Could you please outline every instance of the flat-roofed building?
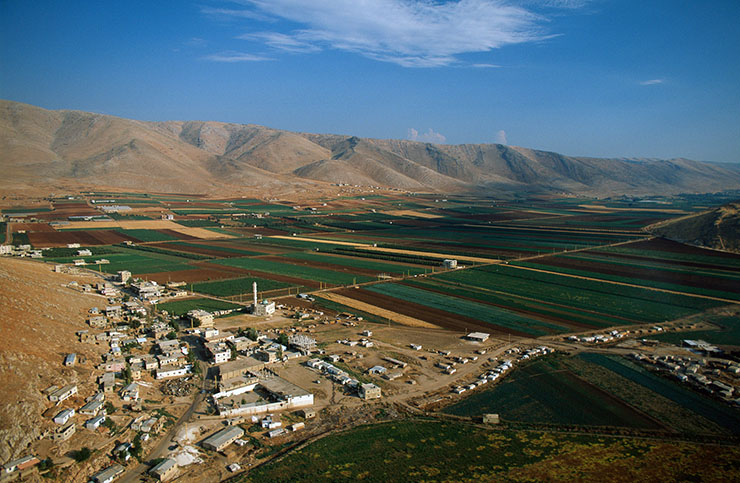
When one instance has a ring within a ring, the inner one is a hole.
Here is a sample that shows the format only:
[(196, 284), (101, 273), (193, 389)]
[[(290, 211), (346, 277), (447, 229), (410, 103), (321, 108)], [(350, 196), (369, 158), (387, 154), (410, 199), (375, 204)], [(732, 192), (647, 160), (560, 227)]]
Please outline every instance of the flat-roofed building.
[(149, 470), (149, 474), (155, 477), (160, 481), (167, 481), (171, 479), (175, 476), (178, 467), (176, 461), (170, 458), (165, 459)]
[(216, 433), (202, 442), (203, 447), (216, 451), (220, 451), (222, 450), (244, 435), (244, 430), (237, 426), (231, 426)]
[(490, 336), (491, 335), (487, 333), (477, 332), (473, 332), (468, 334), (467, 333), (466, 339), (477, 342), (485, 342)]
[(115, 464), (104, 469), (98, 472), (91, 476), (90, 480), (95, 483), (110, 483), (119, 477), (125, 470), (123, 466), (118, 464)]
[(366, 384), (362, 384), (359, 389), (359, 394), (362, 399), (366, 400), (380, 398), (382, 395), (381, 388), (373, 384), (368, 383)]

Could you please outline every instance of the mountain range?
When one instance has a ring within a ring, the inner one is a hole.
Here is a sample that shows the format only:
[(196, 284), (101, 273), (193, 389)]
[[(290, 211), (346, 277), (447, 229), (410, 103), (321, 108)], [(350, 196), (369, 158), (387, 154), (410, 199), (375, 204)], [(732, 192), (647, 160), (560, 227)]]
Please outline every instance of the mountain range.
[(443, 145), (402, 140), (369, 139), (346, 135), (298, 133), (259, 126), (206, 121), (147, 122), (72, 110), (52, 111), (12, 101), (0, 100), (0, 160), (5, 171), (0, 186), (5, 190), (38, 188), (49, 189), (70, 187), (132, 189), (157, 192), (216, 194), (259, 191), (274, 193), (320, 190), (342, 183), (441, 193), (497, 194), (514, 192), (595, 195), (627, 194), (638, 195), (709, 192), (740, 188), (740, 164), (724, 164), (678, 159), (606, 159), (567, 156), (552, 152), (498, 144)]

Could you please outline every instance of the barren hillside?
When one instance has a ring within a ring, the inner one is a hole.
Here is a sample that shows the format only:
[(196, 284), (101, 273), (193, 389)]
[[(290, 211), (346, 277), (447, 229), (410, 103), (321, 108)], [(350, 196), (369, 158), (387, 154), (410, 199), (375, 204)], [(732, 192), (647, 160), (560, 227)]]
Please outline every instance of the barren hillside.
[[(91, 365), (100, 361), (101, 347), (79, 342), (75, 332), (85, 328), (86, 313), (93, 306), (103, 307), (107, 301), (102, 297), (84, 294), (66, 286), (71, 281), (97, 282), (96, 277), (53, 273), (50, 265), (19, 259), (3, 257), (0, 262), (0, 387), (0, 461), (6, 461), (23, 455), (31, 442), (55, 425), (41, 415), (51, 404), (41, 391), (52, 385), (62, 386), (86, 381), (90, 374)], [(71, 351), (87, 357), (87, 362), (73, 367), (64, 367), (64, 356)]]
[(255, 193), (271, 194), (327, 190), (333, 182), (401, 188), (418, 191), (494, 193), (504, 191), (552, 192), (595, 195), (624, 194), (669, 194), (683, 192), (706, 192), (740, 188), (740, 165), (724, 165), (686, 160), (620, 159), (593, 159), (496, 144), (468, 145), (441, 145), (400, 140), (363, 139), (353, 136), (295, 133), (258, 126), (196, 121), (144, 122), (79, 111), (51, 111), (11, 101), (0, 101), (0, 159), (5, 170), (0, 187), (16, 191), (26, 188), (106, 187), (166, 192), (217, 194)]

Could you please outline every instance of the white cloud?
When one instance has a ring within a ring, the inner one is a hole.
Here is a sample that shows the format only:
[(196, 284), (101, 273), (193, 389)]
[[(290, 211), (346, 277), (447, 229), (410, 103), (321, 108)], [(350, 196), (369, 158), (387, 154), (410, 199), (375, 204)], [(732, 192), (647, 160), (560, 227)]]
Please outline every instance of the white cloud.
[[(243, 38), (261, 41), (274, 48), (295, 52), (297, 48), (304, 52), (330, 48), (357, 53), (375, 60), (390, 62), (409, 67), (430, 67), (451, 65), (459, 62), (459, 54), (488, 52), (507, 45), (538, 41), (551, 37), (540, 26), (547, 19), (515, 3), (498, 0), (462, 0), (447, 2), (432, 0), (240, 0), (246, 10), (234, 10), (234, 16), (247, 17), (251, 11), (255, 16), (264, 15), (296, 23), (299, 27), (291, 31), (248, 33)], [(209, 9), (206, 13), (216, 11), (221, 15), (228, 15), (228, 9)], [(563, 1), (556, 3), (568, 4), (572, 2)]]
[(227, 63), (250, 62), (268, 61), (271, 60), (270, 58), (252, 54), (234, 51), (221, 52), (223, 53), (212, 54), (204, 57), (204, 59), (209, 61)]
[(638, 84), (645, 86), (654, 85), (664, 84), (666, 80), (662, 79), (651, 79), (649, 80), (643, 81)]
[(254, 40), (261, 41), (274, 48), (290, 52), (301, 53), (308, 53), (320, 51), (320, 48), (307, 42), (302, 41), (295, 37), (277, 32), (257, 32), (259, 33), (245, 34), (236, 38), (247, 40)]
[(430, 127), (426, 133), (419, 133), (419, 131), (413, 128), (409, 128), (407, 138), (412, 141), (425, 142), (427, 143), (442, 144), (446, 142), (446, 137), (440, 133), (434, 131)]
[(495, 136), (495, 143), (497, 144), (501, 144), (505, 145), (508, 144), (507, 137), (505, 130), (498, 130)]
[(475, 68), (497, 68), (501, 67), (501, 66), (493, 64), (481, 63), (477, 64), (472, 64), (471, 68), (472, 67)]

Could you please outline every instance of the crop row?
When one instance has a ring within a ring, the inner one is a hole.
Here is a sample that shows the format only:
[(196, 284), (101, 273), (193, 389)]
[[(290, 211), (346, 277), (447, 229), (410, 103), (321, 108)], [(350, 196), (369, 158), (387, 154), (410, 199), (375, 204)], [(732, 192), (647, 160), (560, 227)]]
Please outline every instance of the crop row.
[(214, 263), (222, 265), (235, 267), (249, 270), (253, 270), (287, 276), (339, 285), (348, 285), (354, 283), (358, 283), (372, 280), (372, 278), (348, 273), (315, 268), (306, 266), (255, 258), (233, 258), (215, 261)]

